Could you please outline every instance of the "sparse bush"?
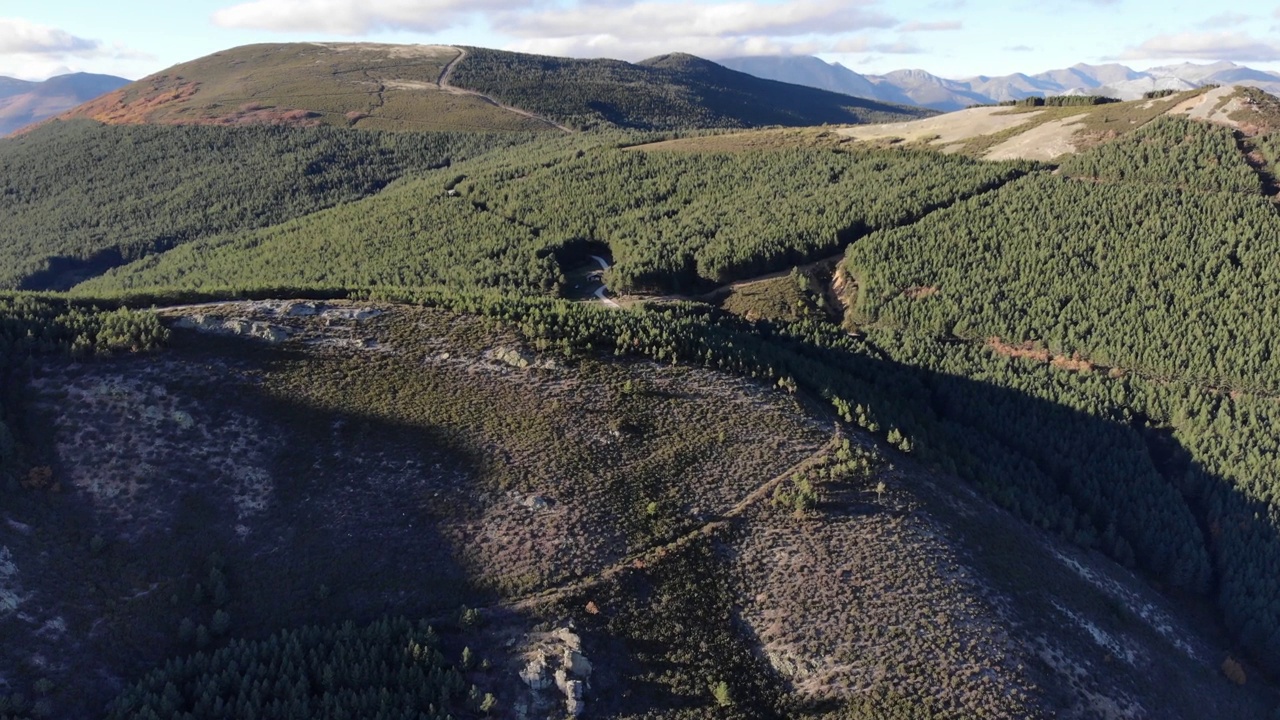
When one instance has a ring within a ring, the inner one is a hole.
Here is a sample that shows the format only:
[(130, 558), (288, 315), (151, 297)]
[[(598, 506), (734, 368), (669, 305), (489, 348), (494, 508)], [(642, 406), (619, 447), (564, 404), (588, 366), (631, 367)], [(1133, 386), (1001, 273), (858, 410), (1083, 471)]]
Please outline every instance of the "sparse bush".
[(728, 707), (733, 704), (729, 687), (725, 681), (720, 681), (712, 684), (711, 691), (713, 698), (718, 706), (723, 707)]
[(1224, 675), (1234, 683), (1242, 686), (1246, 684), (1247, 676), (1243, 666), (1236, 660), (1229, 656), (1222, 662), (1221, 669)]

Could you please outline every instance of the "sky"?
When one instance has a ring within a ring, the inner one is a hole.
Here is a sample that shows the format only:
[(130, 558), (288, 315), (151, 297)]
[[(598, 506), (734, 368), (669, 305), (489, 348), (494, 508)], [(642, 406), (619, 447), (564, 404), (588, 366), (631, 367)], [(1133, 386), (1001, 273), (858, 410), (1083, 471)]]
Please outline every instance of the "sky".
[(36, 80), (68, 72), (97, 72), (137, 78), (228, 47), (259, 42), (324, 41), (459, 44), (577, 57), (608, 57), (633, 61), (668, 52), (686, 52), (713, 59), (744, 55), (781, 54), (816, 55), (864, 74), (916, 67), (949, 78), (1039, 72), (1080, 63), (1121, 62), (1137, 69), (1178, 62), (1232, 61), (1260, 69), (1280, 71), (1280, 0), (941, 0), (448, 0), (127, 0), (118, 4), (92, 0), (0, 0), (0, 75)]

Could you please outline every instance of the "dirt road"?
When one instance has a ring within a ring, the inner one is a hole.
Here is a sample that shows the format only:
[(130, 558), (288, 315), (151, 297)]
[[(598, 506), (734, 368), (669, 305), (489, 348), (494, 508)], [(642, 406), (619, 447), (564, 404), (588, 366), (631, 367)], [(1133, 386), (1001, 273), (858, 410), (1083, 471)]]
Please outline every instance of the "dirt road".
[(519, 108), (504, 104), (485, 94), (452, 85), (449, 81), (455, 67), (468, 55), (463, 48), (456, 48), (458, 56), (448, 63), (442, 71), (437, 83), (439, 89), (453, 94), (474, 96), (504, 110), (545, 123), (567, 133), (575, 133), (573, 129), (549, 119)]

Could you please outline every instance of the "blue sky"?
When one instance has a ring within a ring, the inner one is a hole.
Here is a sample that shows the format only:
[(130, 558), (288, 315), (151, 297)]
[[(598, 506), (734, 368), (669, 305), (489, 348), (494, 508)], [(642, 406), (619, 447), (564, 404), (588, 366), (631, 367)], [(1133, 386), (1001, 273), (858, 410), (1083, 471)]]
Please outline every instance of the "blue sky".
[(93, 0), (0, 0), (0, 74), (36, 80), (67, 71), (104, 72), (134, 78), (231, 46), (255, 42), (323, 40), (468, 44), (550, 54), (635, 60), (665, 52), (682, 51), (712, 58), (752, 54), (815, 54), (867, 74), (916, 67), (946, 77), (1037, 72), (1076, 64), (1118, 61), (1140, 69), (1169, 62), (1229, 60), (1264, 69), (1280, 70), (1280, 0), (1207, 3), (1202, 0), (719, 0), (712, 2), (657, 0), (313, 0), (129, 0), (121, 4)]

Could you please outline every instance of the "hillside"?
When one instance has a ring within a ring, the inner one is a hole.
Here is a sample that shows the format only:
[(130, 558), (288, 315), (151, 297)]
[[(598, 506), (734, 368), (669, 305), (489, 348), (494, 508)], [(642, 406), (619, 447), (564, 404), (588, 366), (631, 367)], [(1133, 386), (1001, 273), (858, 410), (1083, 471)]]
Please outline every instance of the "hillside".
[(687, 54), (663, 55), (634, 64), (607, 60), (581, 60), (525, 55), (469, 47), (467, 60), (459, 64), (453, 77), (461, 85), (580, 128), (617, 127), (658, 130), (687, 128), (748, 127), (773, 125), (796, 126), (874, 122), (890, 118), (923, 117), (931, 113), (917, 108), (868, 101), (824, 91), (757, 78)]
[(569, 60), (482, 49), (439, 46), (318, 43), (240, 46), (167, 69), (65, 114), (64, 119), (86, 118), (114, 124), (319, 125), (393, 131), (550, 131), (601, 126), (646, 129), (676, 129), (860, 122), (921, 117), (925, 112), (754, 78), (692, 57), (637, 65), (607, 60)]
[(128, 80), (114, 76), (83, 73), (77, 73), (53, 77), (41, 82), (29, 82), (0, 77), (0, 136), (9, 134), (19, 129), (57, 115), (127, 84)]
[(932, 147), (947, 153), (957, 153), (993, 160), (1017, 159), (1051, 161), (1118, 139), (1162, 117), (1189, 117), (1237, 129), (1246, 137), (1280, 128), (1272, 96), (1249, 87), (1223, 86), (1218, 88), (1162, 93), (1137, 101), (1091, 104), (1083, 97), (1079, 105), (1066, 98), (1063, 106), (1034, 105), (1022, 100), (1015, 105), (977, 107), (916, 121), (845, 128), (836, 131), (844, 136), (881, 145), (903, 143), (916, 147)]
[(851, 240), (873, 230), (908, 223), (930, 210), (991, 189), (1026, 171), (1021, 165), (984, 163), (925, 152), (909, 153), (785, 148), (738, 153), (679, 153), (620, 148), (606, 136), (585, 135), (526, 145), (512, 152), (496, 153), (390, 188), (376, 196), (257, 231), (210, 237), (119, 268), (78, 288), (90, 293), (162, 289), (250, 288), (259, 285), (357, 287), (397, 285), (568, 292), (567, 272), (596, 248), (616, 262), (606, 281), (613, 290), (690, 290), (707, 287), (835, 254)]
[(475, 95), (451, 91), (444, 82), (446, 68), (461, 56), (459, 49), (441, 46), (354, 44), (295, 43), (240, 46), (184, 63), (147, 77), (63, 115), (64, 119), (87, 118), (110, 124), (152, 124), (333, 126), (396, 131), (554, 131), (547, 122), (509, 111)]
[[(1249, 87), (1199, 88), (1121, 103), (1077, 95), (871, 125), (777, 127), (821, 116), (828, 100), (677, 53), (638, 63), (569, 60), (467, 48), (300, 44), (238, 48), (120, 91), (115, 125), (82, 118), (47, 123), (0, 144), (0, 638), (0, 718), (260, 718), (726, 720), (1280, 718), (1280, 286), (1280, 99)], [(413, 129), (385, 107), (455, 124), (450, 95), (486, 132)], [(1123, 67), (1075, 67), (1052, 81), (1128, 82)], [(380, 103), (365, 117), (345, 116), (357, 96)], [(257, 93), (253, 108), (229, 102), (237, 88)], [(814, 102), (764, 103), (781, 91)]]
[(378, 133), (329, 128), (108, 126), (85, 121), (52, 123), (0, 145), (0, 288), (63, 289), (118, 265), (204, 237), (255, 229), (375, 194), (402, 176), (447, 166), (453, 162), (533, 139), (525, 134)]
[[(3, 590), (19, 612), (0, 612), (6, 638), (0, 657), (12, 684), (37, 688), (35, 698), (2, 697), (10, 710), (66, 716), (128, 717), (174, 707), (210, 717), (219, 701), (242, 716), (285, 702), (300, 717), (325, 688), (341, 688), (345, 708), (409, 691), (461, 717), (586, 714), (596, 717), (1093, 717), (1100, 713), (1181, 718), (1260, 715), (1267, 699), (1257, 683), (1241, 690), (1215, 669), (1226, 649), (1131, 574), (1022, 524), (949, 476), (842, 427), (810, 400), (759, 381), (671, 362), (622, 361), (599, 355), (580, 340), (540, 353), (535, 346), (592, 324), (711, 330), (718, 323), (683, 313), (618, 313), (566, 303), (481, 302), (464, 311), (435, 300), (426, 307), (380, 302), (249, 302), (164, 310), (168, 348), (76, 362), (55, 353), (37, 356), (21, 424), (28, 459), (51, 469), (29, 475), (5, 506)], [(850, 346), (829, 360), (905, 394), (927, 385)], [(408, 655), (437, 669), (408, 681)], [(427, 656), (406, 650), (409, 629)], [(811, 486), (817, 502), (792, 500)], [(277, 686), (268, 699), (252, 684)]]

